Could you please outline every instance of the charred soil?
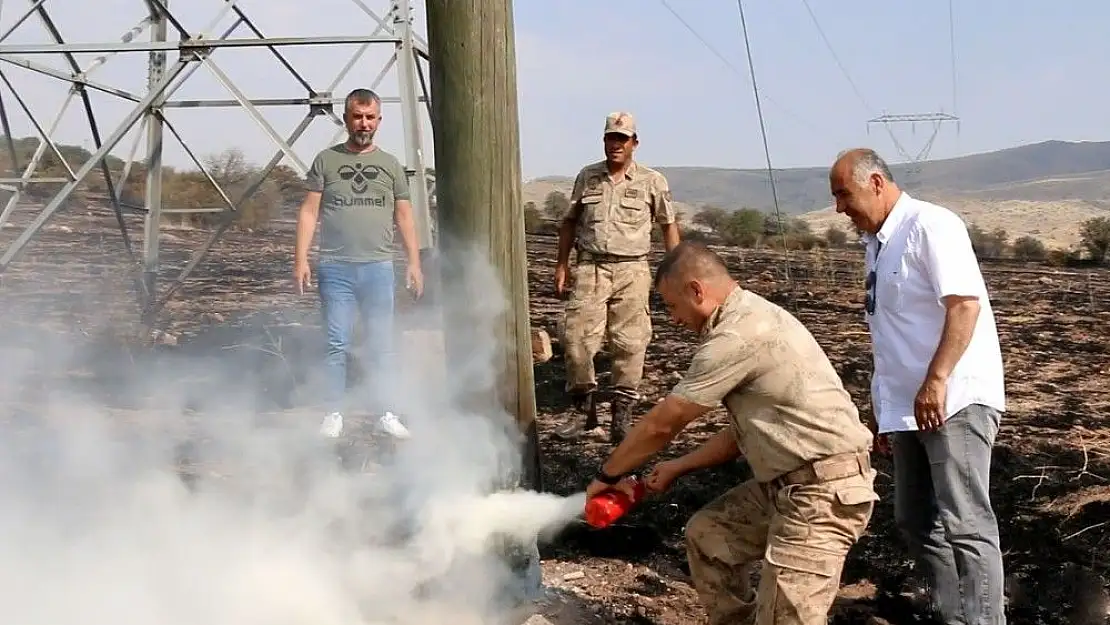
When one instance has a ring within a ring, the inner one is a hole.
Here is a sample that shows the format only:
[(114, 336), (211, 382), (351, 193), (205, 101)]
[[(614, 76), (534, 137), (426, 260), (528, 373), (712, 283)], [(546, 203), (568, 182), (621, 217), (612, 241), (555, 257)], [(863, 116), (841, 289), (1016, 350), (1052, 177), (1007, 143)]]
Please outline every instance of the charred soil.
[[(60, 215), (3, 276), (0, 303), (6, 322), (0, 333), (5, 360), (20, 359), (20, 388), (0, 388), (12, 414), (30, 410), (46, 396), (56, 375), (79, 381), (105, 402), (136, 400), (146, 375), (174, 370), (173, 352), (190, 353), (242, 372), (236, 379), (198, 375), (192, 366), (179, 391), (200, 410), (222, 387), (252, 387), (262, 404), (276, 411), (306, 403), (300, 392), (322, 350), (316, 296), (296, 296), (289, 281), (291, 232), (229, 232), (165, 310), (154, 350), (136, 350), (129, 334), (136, 326), (134, 264), (128, 264), (112, 219), (98, 212)], [(1009, 406), (993, 457), (992, 494), (1000, 525), (1009, 584), (1010, 623), (1071, 623), (1075, 570), (1110, 576), (1110, 426), (1106, 423), (1110, 408), (1110, 272), (983, 263), (1004, 347)], [(595, 532), (576, 524), (541, 549), (548, 592), (544, 612), (554, 622), (656, 623), (666, 625), (704, 622), (704, 613), (689, 582), (683, 542), (683, 523), (701, 506), (748, 476), (743, 462), (681, 479), (668, 494), (644, 502), (612, 528)], [(863, 413), (869, 413), (870, 346), (862, 311), (861, 257), (853, 251), (780, 252), (729, 248), (720, 250), (743, 285), (797, 314), (824, 347)], [(566, 495), (582, 490), (610, 448), (602, 429), (570, 444), (550, 435), (568, 415), (558, 328), (563, 306), (553, 291), (554, 238), (531, 235), (528, 242), (532, 324), (553, 336), (556, 356), (535, 368), (544, 489)], [(903, 594), (911, 564), (893, 525), (890, 461), (875, 455), (880, 501), (869, 530), (848, 558), (834, 623), (919, 622), (921, 613)], [(669, 322), (658, 300), (653, 300), (654, 337), (646, 361), (643, 408), (662, 398), (686, 368), (697, 338)], [(187, 230), (163, 233), (164, 280), (172, 280), (207, 233)], [(95, 347), (63, 373), (36, 358), (48, 343), (71, 344), (75, 336)], [(722, 411), (682, 433), (664, 457), (686, 452), (725, 425)], [(605, 353), (597, 361), (603, 390), (607, 383)], [(0, 242), (6, 246), (19, 230), (5, 227)], [(33, 213), (16, 213), (16, 225), (26, 224)], [(608, 403), (600, 403), (602, 426), (606, 425)]]

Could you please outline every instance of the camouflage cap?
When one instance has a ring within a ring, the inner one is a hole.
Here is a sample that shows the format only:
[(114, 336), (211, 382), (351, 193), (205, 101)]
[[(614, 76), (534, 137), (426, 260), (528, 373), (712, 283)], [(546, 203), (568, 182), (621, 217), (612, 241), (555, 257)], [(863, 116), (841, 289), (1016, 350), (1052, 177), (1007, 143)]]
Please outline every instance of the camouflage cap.
[(635, 120), (631, 114), (624, 112), (613, 112), (608, 115), (606, 119), (604, 134), (617, 133), (631, 137), (637, 134), (636, 124)]

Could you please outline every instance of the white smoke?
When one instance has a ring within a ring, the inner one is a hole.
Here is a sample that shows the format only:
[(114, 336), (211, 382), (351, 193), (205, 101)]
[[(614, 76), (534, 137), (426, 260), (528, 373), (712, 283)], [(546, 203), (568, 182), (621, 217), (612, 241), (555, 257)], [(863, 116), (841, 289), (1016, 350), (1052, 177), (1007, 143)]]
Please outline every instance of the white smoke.
[[(504, 537), (525, 541), (547, 537), (581, 513), (584, 496), (565, 498), (528, 492), (494, 492), (500, 476), (518, 460), (520, 442), (511, 419), (491, 406), (461, 409), (463, 396), (494, 384), (495, 320), (506, 305), (490, 269), (475, 260), (463, 292), (481, 293), (482, 311), (464, 322), (448, 320), (445, 332), (466, 332), (473, 356), (433, 384), (418, 370), (403, 381), (404, 415), (414, 435), (380, 465), (365, 472), (339, 468), (333, 446), (316, 435), (320, 415), (309, 411), (301, 421), (257, 418), (248, 395), (231, 391), (244, 372), (207, 359), (126, 380), (143, 408), (124, 411), (108, 406), (67, 379), (82, 349), (66, 339), (60, 348), (41, 342), (31, 352), (0, 344), (0, 403), (6, 416), (0, 431), (0, 622), (23, 625), (197, 625), (336, 625), (500, 622), (509, 608), (504, 590), (513, 577), (495, 548)], [(192, 374), (228, 379), (205, 395), (202, 417), (187, 409), (180, 383)], [(204, 443), (195, 450), (196, 482), (183, 480), (175, 467), (185, 435)], [(38, 399), (26, 402), (28, 385), (41, 378), (51, 380)], [(21, 402), (28, 419), (6, 419)]]

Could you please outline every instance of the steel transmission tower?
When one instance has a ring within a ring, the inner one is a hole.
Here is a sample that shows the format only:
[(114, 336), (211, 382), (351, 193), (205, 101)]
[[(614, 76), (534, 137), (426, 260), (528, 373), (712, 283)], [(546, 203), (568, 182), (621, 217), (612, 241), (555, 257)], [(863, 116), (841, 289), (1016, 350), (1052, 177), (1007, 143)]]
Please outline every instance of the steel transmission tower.
[[(239, 211), (284, 159), (302, 177), (309, 166), (293, 149), (317, 117), (325, 117), (337, 126), (333, 144), (345, 137), (342, 119), (343, 94), (334, 91), (356, 67), (361, 74), (370, 62), (362, 60), (372, 44), (395, 48), (375, 79), (358, 84), (380, 91), (385, 110), (399, 104), (405, 151), (398, 155), (409, 171), (417, 229), (423, 250), (433, 247), (431, 175), (426, 167), (424, 122), (430, 109), (426, 76), (427, 44), (414, 30), (410, 0), (394, 0), (384, 14), (360, 0), (349, 0), (370, 35), (295, 37), (267, 37), (236, 0), (208, 0), (214, 15), (201, 33), (211, 33), (229, 19), (232, 25), (215, 36), (191, 33), (175, 11), (197, 10), (198, 1), (134, 0), (137, 24), (116, 40), (75, 43), (63, 37), (50, 12), (81, 0), (33, 0), (0, 36), (0, 121), (6, 142), (0, 149), (10, 151), (12, 177), (0, 178), (0, 188), (12, 194), (0, 210), (0, 229), (6, 225), (30, 185), (51, 185), (57, 188), (34, 218), (0, 254), (1, 276), (90, 175), (102, 175), (131, 266), (136, 270), (145, 321), (148, 325), (237, 218)], [(174, 123), (174, 110), (187, 109), (242, 109), (272, 142), (276, 152), (241, 192), (234, 196), (215, 179)], [(268, 49), (300, 87), (284, 98), (249, 98), (220, 65), (223, 48), (259, 48)], [(221, 198), (223, 206), (207, 208), (163, 206), (164, 135), (168, 130)], [(205, 242), (193, 251), (179, 274), (164, 288), (159, 288), (159, 232), (165, 215), (202, 212), (219, 215)], [(294, 47), (359, 45), (347, 64), (338, 67), (330, 85), (312, 84), (286, 58)], [(25, 93), (8, 78), (13, 66), (46, 76), (70, 87), (57, 117), (44, 125)], [(83, 106), (93, 155), (77, 167), (67, 162), (58, 147), (59, 126), (67, 109), (76, 99)], [(138, 93), (97, 80), (94, 74), (116, 54), (146, 53), (149, 57), (147, 85)], [(231, 99), (175, 99), (177, 93), (202, 66), (232, 95)], [(30, 162), (19, 162), (10, 121), (13, 99), (40, 139)], [(140, 145), (145, 143), (146, 189), (142, 206), (127, 205), (121, 196)], [(109, 94), (130, 108), (114, 128), (101, 125), (89, 93)], [(267, 118), (266, 111), (300, 107), (304, 118), (284, 137)], [(132, 133), (135, 139), (121, 174), (114, 179), (105, 159)], [(37, 20), (53, 43), (11, 44), (12, 34), (34, 28)], [(144, 222), (141, 250), (133, 250), (125, 215), (141, 213)], [(64, 178), (45, 178), (34, 175), (48, 154), (64, 164)], [(394, 67), (398, 90), (396, 97), (384, 94), (381, 85)], [(44, 59), (49, 56), (63, 62), (64, 71)], [(91, 63), (80, 63), (81, 56), (98, 55)], [(313, 145), (305, 149), (312, 154), (324, 145)], [(10, 12), (14, 1), (2, 4)], [(139, 40), (149, 30), (149, 42)]]
[[(955, 123), (957, 136), (959, 132), (960, 119), (956, 113), (958, 101), (957, 57), (955, 36), (956, 20), (953, 0), (947, 0), (947, 21), (950, 59), (951, 105), (952, 113), (940, 112), (934, 112), (903, 114), (883, 114), (868, 120), (867, 126), (869, 133), (872, 124), (881, 124), (887, 132), (896, 149), (906, 161), (907, 174), (912, 177), (921, 172), (921, 163), (927, 160), (941, 127), (947, 123)], [(928, 124), (932, 127), (924, 142), (914, 150), (907, 149), (893, 129), (898, 125), (909, 125), (912, 133), (916, 131), (917, 124)]]
[[(884, 126), (896, 149), (906, 162), (907, 174), (914, 175), (920, 172), (922, 162), (928, 159), (929, 154), (942, 125), (946, 123), (956, 123), (958, 132), (960, 119), (956, 115), (940, 112), (911, 114), (884, 114), (867, 121), (869, 133), (872, 124), (880, 124)], [(931, 129), (923, 144), (914, 151), (906, 148), (895, 132), (893, 127), (897, 125), (909, 125), (915, 134), (917, 124), (931, 124)]]

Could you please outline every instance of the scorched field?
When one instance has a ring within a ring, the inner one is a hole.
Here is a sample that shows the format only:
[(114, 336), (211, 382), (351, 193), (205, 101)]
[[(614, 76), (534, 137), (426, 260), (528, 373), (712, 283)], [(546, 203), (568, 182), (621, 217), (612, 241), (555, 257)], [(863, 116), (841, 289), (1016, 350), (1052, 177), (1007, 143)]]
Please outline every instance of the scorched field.
[[(1110, 302), (1110, 272), (1003, 263), (983, 263), (1003, 343), (1009, 404), (993, 459), (992, 496), (1000, 521), (1007, 573), (1011, 624), (1078, 622), (1073, 589), (1085, 585), (1092, 593), (1110, 572), (1110, 441)], [(135, 322), (134, 292), (113, 218), (73, 211), (56, 219), (2, 278), (0, 345), (29, 357), (29, 372), (42, 345), (65, 335), (99, 347), (85, 359), (74, 361), (73, 371), (24, 376), (21, 388), (0, 388), (9, 415), (40, 402), (57, 375), (83, 381), (107, 402), (134, 394), (136, 370), (143, 368), (127, 337)], [(201, 403), (224, 385), (248, 386), (275, 410), (301, 402), (298, 383), (322, 350), (315, 295), (298, 296), (291, 287), (292, 231), (229, 233), (163, 313), (154, 350), (160, 353), (179, 351), (242, 363), (237, 380), (182, 380)], [(683, 545), (683, 523), (701, 505), (748, 476), (742, 463), (682, 479), (669, 494), (646, 502), (611, 529), (593, 532), (574, 525), (541, 549), (547, 596), (541, 609), (552, 622), (652, 623), (670, 625), (705, 622), (688, 578)], [(825, 348), (863, 413), (869, 413), (870, 344), (862, 314), (861, 258), (853, 252), (791, 252), (721, 249), (742, 285), (795, 312)], [(867, 535), (852, 552), (835, 612), (834, 623), (917, 623), (920, 610), (903, 592), (909, 584), (910, 563), (892, 525), (890, 462), (876, 455), (881, 500)], [(556, 339), (553, 358), (535, 368), (545, 489), (567, 495), (582, 489), (610, 448), (601, 429), (576, 443), (562, 443), (550, 435), (566, 414), (561, 351)], [(654, 299), (655, 336), (649, 349), (644, 390), (649, 403), (662, 397), (687, 365), (696, 338), (671, 324)], [(532, 325), (556, 336), (561, 306), (553, 289), (554, 238), (532, 235), (528, 241)], [(163, 234), (164, 280), (172, 279), (205, 232), (174, 229)], [(687, 451), (726, 423), (719, 410), (680, 436), (670, 454)], [(7, 227), (0, 235), (6, 247), (18, 231)], [(607, 368), (603, 353), (598, 366), (604, 388)], [(33, 214), (20, 212), (14, 224), (25, 225)], [(599, 405), (603, 429), (608, 419), (608, 405)]]

